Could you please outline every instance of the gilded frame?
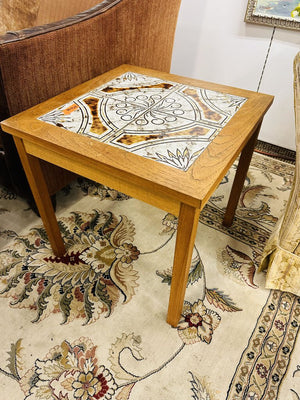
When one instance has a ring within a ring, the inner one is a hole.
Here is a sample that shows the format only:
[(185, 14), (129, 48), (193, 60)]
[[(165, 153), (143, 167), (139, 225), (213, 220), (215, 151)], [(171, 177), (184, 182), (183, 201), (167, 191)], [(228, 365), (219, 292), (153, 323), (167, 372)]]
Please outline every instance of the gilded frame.
[[(290, 16), (287, 16), (288, 11), (291, 15), (292, 10), (293, 12), (297, 6), (300, 8), (300, 4), (299, 0), (293, 0), (289, 6), (286, 0), (248, 0), (248, 2), (245, 17), (245, 22), (259, 24), (288, 29), (296, 30), (300, 30), (300, 11), (298, 15), (294, 17)], [(281, 12), (280, 7), (284, 11), (285, 12)], [(263, 10), (265, 6), (265, 11)], [(282, 2), (282, 5), (279, 3)]]

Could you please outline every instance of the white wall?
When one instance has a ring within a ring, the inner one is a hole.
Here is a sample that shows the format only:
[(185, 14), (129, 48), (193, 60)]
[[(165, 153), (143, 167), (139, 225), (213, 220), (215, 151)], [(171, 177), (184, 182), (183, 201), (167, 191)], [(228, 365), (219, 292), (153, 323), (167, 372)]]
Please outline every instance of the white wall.
[[(177, 74), (238, 87), (256, 91), (271, 39), (273, 27), (251, 24), (243, 22), (248, 0), (182, 0), (175, 39), (171, 72)], [(295, 149), (295, 137), (293, 103), (293, 58), (300, 49), (300, 31), (281, 29), (277, 28), (273, 40), (259, 92), (275, 95), (275, 99), (263, 122), (259, 139), (290, 149)]]

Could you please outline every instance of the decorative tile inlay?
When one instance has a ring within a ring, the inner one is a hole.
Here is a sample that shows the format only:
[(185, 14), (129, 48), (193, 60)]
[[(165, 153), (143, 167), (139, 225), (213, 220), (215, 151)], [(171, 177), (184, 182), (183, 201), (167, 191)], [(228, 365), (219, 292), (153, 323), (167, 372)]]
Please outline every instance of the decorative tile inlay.
[(242, 97), (181, 84), (131, 72), (128, 72), (105, 84), (40, 117), (40, 120), (95, 139), (182, 170), (187, 170), (244, 103), (247, 99)]

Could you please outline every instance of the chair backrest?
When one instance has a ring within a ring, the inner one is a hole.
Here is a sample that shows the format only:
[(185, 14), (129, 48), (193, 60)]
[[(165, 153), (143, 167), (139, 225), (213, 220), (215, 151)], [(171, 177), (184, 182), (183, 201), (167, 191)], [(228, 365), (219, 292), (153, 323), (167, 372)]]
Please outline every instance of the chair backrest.
[(0, 94), (1, 100), (0, 120), (17, 113), (96, 76), (121, 64), (126, 63), (166, 71), (170, 69), (172, 50), (177, 17), (181, 0), (170, 0), (162, 2), (161, 0), (105, 0), (91, 9), (76, 16), (55, 23), (7, 34), (0, 38)]
[(47, 24), (52, 22), (61, 20), (75, 15), (81, 12), (85, 11), (98, 4), (100, 0), (38, 0), (39, 4), (39, 7), (34, 25), (35, 26)]
[(40, 6), (41, 0), (0, 0), (0, 35), (4, 34), (8, 31), (14, 30), (18, 30), (31, 27), (36, 25), (36, 21)]
[[(176, 23), (181, 0), (103, 0), (96, 6), (75, 16), (60, 21), (15, 32), (10, 32), (0, 37), (0, 121), (50, 98), (96, 76), (124, 63), (151, 68), (168, 72), (170, 67)], [(11, 136), (0, 131), (0, 143), (5, 155), (5, 172), (0, 171), (0, 179), (3, 174), (10, 176), (11, 185), (17, 193), (27, 196), (29, 189)], [(46, 164), (43, 168), (50, 193), (53, 194), (67, 183), (71, 179), (65, 171), (56, 171), (53, 166)]]

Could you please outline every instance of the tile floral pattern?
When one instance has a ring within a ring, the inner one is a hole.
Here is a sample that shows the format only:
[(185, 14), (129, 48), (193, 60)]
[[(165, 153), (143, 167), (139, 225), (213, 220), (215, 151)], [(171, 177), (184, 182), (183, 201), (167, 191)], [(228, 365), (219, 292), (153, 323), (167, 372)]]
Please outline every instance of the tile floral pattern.
[(75, 132), (139, 155), (185, 171), (189, 168), (243, 104), (247, 99), (242, 97), (185, 85), (131, 72), (128, 72), (98, 88), (38, 118), (39, 119), (70, 131)]

